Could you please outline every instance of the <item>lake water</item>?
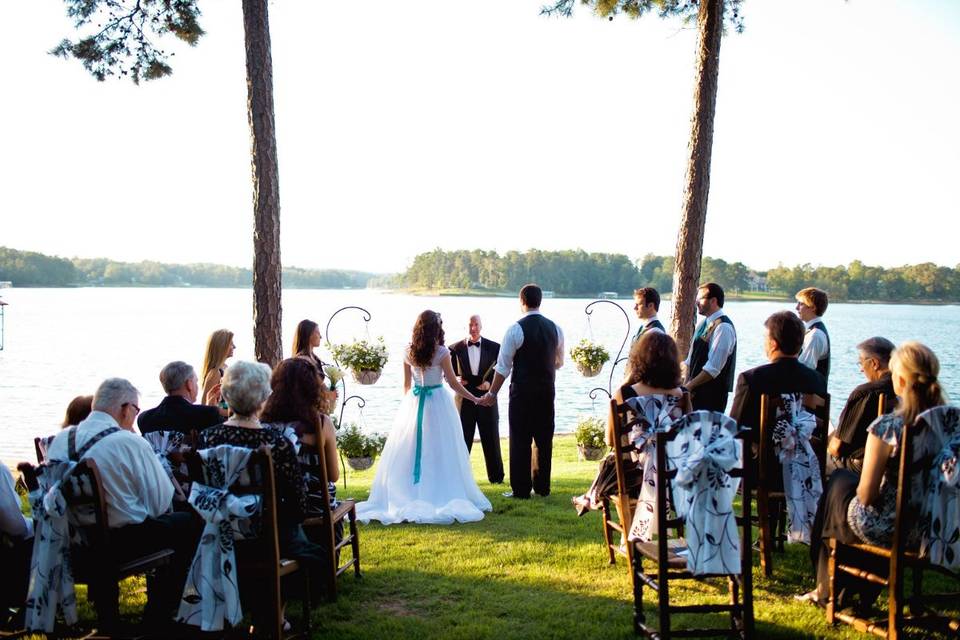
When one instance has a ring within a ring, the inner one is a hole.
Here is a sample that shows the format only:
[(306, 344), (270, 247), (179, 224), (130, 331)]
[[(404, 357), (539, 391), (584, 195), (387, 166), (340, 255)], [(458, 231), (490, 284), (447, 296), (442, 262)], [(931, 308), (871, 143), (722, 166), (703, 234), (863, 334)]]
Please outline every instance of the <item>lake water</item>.
[[(157, 376), (164, 363), (179, 359), (200, 367), (206, 339), (211, 331), (223, 327), (235, 331), (236, 359), (252, 358), (252, 295), (248, 289), (122, 289), (117, 288), (13, 289), (2, 290), (6, 306), (5, 350), (0, 351), (0, 460), (7, 464), (34, 459), (32, 437), (55, 433), (72, 396), (92, 393), (104, 377), (128, 377), (142, 392), (141, 408), (155, 407), (163, 395)], [(360, 424), (365, 430), (388, 432), (401, 397), (402, 353), (417, 314), (428, 307), (442, 313), (448, 343), (464, 337), (470, 314), (481, 313), (485, 335), (499, 342), (506, 328), (520, 315), (516, 298), (426, 297), (367, 290), (288, 290), (283, 293), (283, 335), (285, 352), (289, 352), (294, 327), (302, 318), (312, 318), (324, 328), (330, 315), (342, 306), (355, 305), (369, 309), (373, 319), (366, 325), (360, 312), (351, 309), (338, 314), (330, 328), (331, 339), (341, 343), (355, 338), (383, 336), (390, 349), (390, 360), (377, 385), (361, 386), (349, 381), (348, 394), (361, 393), (367, 402), (362, 411), (351, 401), (343, 420)], [(855, 344), (872, 335), (883, 335), (896, 343), (915, 338), (933, 348), (942, 362), (941, 378), (951, 398), (960, 398), (960, 306), (863, 305), (831, 304), (825, 317), (832, 339), (833, 355), (830, 389), (835, 419), (851, 389), (863, 380), (857, 365)], [(615, 354), (626, 331), (624, 316), (610, 304), (596, 304), (589, 322), (583, 310), (591, 299), (546, 299), (541, 310), (564, 329), (568, 349), (582, 337), (594, 337)], [(606, 397), (602, 394), (592, 401), (587, 393), (595, 386), (607, 386), (609, 363), (598, 378), (584, 379), (569, 362), (557, 375), (557, 432), (570, 432), (581, 415), (606, 416)], [(772, 312), (793, 306), (784, 302), (727, 302), (726, 309), (739, 330), (738, 370), (762, 365), (763, 320)], [(631, 299), (617, 301), (631, 320), (631, 334), (636, 328)], [(506, 399), (501, 400), (501, 433), (507, 435)], [(660, 315), (666, 325), (670, 315), (669, 303), (663, 304)], [(622, 364), (613, 379), (622, 378)]]

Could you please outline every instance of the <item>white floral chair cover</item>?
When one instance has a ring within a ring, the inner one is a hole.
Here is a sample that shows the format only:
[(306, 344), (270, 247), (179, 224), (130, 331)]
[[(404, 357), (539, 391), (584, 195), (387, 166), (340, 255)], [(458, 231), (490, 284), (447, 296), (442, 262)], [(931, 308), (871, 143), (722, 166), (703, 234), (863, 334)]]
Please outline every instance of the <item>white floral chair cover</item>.
[(178, 622), (200, 627), (204, 631), (218, 631), (223, 629), (224, 621), (235, 626), (241, 622), (242, 615), (236, 571), (235, 540), (250, 537), (250, 519), (260, 511), (260, 496), (252, 495), (237, 496), (230, 493), (229, 488), (245, 475), (252, 450), (227, 444), (199, 451), (206, 484), (194, 480), (188, 501), (204, 520), (205, 524), (198, 548), (190, 567), (177, 616)]
[(742, 460), (742, 441), (735, 439), (738, 429), (736, 422), (722, 413), (707, 411), (696, 411), (682, 417), (673, 426), (678, 432), (675, 438), (667, 443), (665, 452), (669, 467), (678, 470), (672, 483), (673, 505), (678, 517), (684, 519), (684, 533), (688, 549), (687, 568), (693, 575), (716, 574), (737, 574), (741, 573), (740, 544), (733, 502), (741, 480), (728, 474)]
[(643, 479), (627, 540), (645, 542), (651, 540), (657, 526), (656, 507), (656, 431), (669, 429), (675, 419), (680, 417), (678, 404), (680, 397), (653, 394), (630, 398), (625, 401), (635, 414), (639, 422), (632, 427), (629, 438), (636, 448), (636, 462), (641, 467)]
[(803, 407), (803, 394), (789, 393), (780, 395), (781, 402), (777, 409), (772, 437), (774, 452), (781, 464), (784, 490), (788, 519), (787, 542), (809, 543), (811, 528), (823, 490), (819, 462), (810, 442), (811, 437), (817, 426), (816, 417)]
[[(953, 570), (960, 568), (960, 505), (957, 500), (960, 493), (960, 408), (951, 406), (941, 406), (927, 410), (918, 417), (927, 424), (927, 431), (916, 445), (924, 451), (933, 452), (934, 457), (925, 479), (920, 523), (921, 543), (921, 554), (934, 564)], [(912, 491), (917, 492), (916, 483)]]
[(30, 492), (29, 497), (33, 515), (35, 536), (32, 557), (28, 598), (26, 604), (25, 627), (31, 631), (53, 632), (58, 608), (62, 608), (65, 622), (69, 625), (75, 624), (77, 620), (76, 600), (70, 553), (71, 537), (67, 503), (62, 491), (62, 483), (69, 482), (69, 476), (76, 464), (72, 462), (48, 461), (37, 476), (39, 488)]
[(173, 467), (169, 458), (169, 454), (181, 451), (184, 447), (184, 436), (182, 432), (170, 430), (166, 431), (160, 430), (143, 434), (143, 438), (151, 445), (161, 465), (165, 470), (175, 489), (179, 500), (183, 500), (187, 497), (182, 494), (185, 490), (176, 479)]

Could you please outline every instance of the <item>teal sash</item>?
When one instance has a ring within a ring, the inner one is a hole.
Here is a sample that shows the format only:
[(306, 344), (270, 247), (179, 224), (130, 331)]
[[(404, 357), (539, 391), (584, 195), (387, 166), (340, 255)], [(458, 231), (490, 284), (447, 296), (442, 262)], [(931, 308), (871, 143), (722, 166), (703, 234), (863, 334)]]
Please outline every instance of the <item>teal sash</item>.
[(428, 386), (415, 385), (413, 389), (413, 395), (419, 397), (417, 417), (416, 448), (415, 460), (413, 473), (414, 477), (414, 484), (420, 483), (421, 469), (422, 443), (422, 428), (425, 399), (431, 395), (433, 390), (441, 388), (442, 384)]

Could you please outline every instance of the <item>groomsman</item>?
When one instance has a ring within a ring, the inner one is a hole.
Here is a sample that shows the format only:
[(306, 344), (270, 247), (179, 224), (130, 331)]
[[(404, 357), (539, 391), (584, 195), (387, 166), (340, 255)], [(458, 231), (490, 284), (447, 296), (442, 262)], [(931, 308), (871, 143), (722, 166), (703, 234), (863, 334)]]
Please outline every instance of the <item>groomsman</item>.
[(826, 380), (829, 376), (831, 352), (829, 335), (823, 322), (822, 317), (828, 307), (828, 297), (826, 292), (813, 287), (807, 287), (798, 292), (795, 297), (797, 301), (796, 310), (806, 329), (802, 348), (799, 358), (800, 362), (818, 371)]
[(635, 301), (634, 310), (640, 322), (638, 330), (631, 341), (634, 343), (647, 331), (656, 331), (665, 332), (665, 328), (659, 320), (657, 316), (660, 304), (660, 296), (656, 289), (649, 287), (634, 289), (634, 299)]
[(555, 426), (555, 373), (564, 363), (564, 338), (560, 327), (540, 313), (542, 290), (536, 284), (527, 284), (520, 290), (520, 306), (525, 315), (509, 327), (503, 339), (493, 382), (490, 389), (479, 403), (491, 407), (506, 377), (512, 373), (509, 408), (510, 446), (510, 482), (512, 491), (503, 495), (518, 499), (529, 499), (532, 488), (540, 496), (549, 496), (552, 455), (552, 443)]
[[(479, 397), (490, 389), (494, 373), (494, 369), (500, 350), (500, 344), (481, 336), (482, 324), (480, 315), (474, 315), (469, 318), (468, 337), (450, 346), (453, 367), (460, 379), (461, 384), (471, 393)], [(460, 407), (460, 417), (465, 441), (468, 451), (472, 450), (475, 432), (479, 428), (480, 437), (484, 455), (488, 480), (492, 483), (503, 483), (504, 473), (500, 444), (498, 405), (494, 402), (491, 406), (483, 406), (470, 402), (461, 402)]]
[(722, 309), (725, 297), (723, 289), (715, 283), (708, 283), (701, 286), (698, 291), (697, 301), (698, 314), (704, 317), (696, 329), (685, 364), (687, 373), (685, 388), (690, 392), (693, 409), (724, 412), (729, 394), (733, 389), (737, 338), (734, 325)]

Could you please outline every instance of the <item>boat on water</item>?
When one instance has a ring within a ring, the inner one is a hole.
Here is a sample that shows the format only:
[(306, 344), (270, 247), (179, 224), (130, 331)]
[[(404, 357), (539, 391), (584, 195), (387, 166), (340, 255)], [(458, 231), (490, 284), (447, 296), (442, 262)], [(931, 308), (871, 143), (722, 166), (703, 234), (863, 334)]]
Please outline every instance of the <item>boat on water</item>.
[(603, 291), (598, 294), (598, 299), (618, 299), (618, 293), (615, 291)]

